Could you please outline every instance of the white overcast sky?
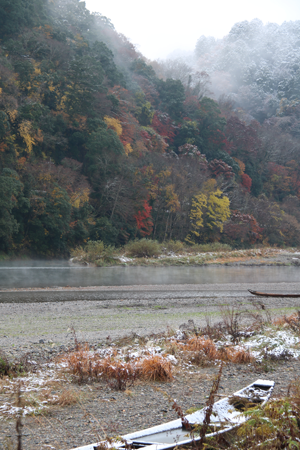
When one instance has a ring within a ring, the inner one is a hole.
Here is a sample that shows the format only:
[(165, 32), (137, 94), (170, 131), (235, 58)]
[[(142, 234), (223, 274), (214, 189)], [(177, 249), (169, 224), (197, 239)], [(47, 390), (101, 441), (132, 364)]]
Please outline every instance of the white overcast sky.
[(258, 18), (265, 23), (272, 22), (280, 24), (285, 21), (300, 20), (300, 0), (176, 0), (103, 0), (86, 0), (86, 5), (89, 10), (99, 12), (111, 19), (117, 31), (124, 34), (137, 48), (143, 55), (150, 59), (165, 58), (175, 50), (193, 50), (197, 40), (201, 35), (212, 36), (220, 38), (227, 34), (236, 22)]

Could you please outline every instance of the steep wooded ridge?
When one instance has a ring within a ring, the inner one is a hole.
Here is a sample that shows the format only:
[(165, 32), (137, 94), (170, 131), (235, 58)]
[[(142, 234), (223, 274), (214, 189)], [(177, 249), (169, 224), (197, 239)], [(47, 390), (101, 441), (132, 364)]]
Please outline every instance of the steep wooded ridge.
[(300, 245), (300, 172), (300, 22), (264, 26), (258, 21), (237, 24), (223, 40), (201, 37), (196, 46), (196, 68), (190, 69), (183, 63), (174, 63), (172, 68), (161, 62), (150, 65), (126, 38), (115, 30), (110, 20), (99, 14), (91, 14), (79, 0), (0, 0), (0, 252), (66, 255), (71, 249), (90, 240), (101, 240), (107, 244), (121, 245), (136, 237), (147, 237), (159, 240), (176, 239), (192, 243), (219, 241), (239, 247), (262, 243), (282, 245)]

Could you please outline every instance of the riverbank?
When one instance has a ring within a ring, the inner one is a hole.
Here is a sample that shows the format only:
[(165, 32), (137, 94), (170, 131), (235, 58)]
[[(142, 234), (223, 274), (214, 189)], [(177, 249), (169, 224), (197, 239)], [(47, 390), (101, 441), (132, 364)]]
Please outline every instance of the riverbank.
[[(118, 265), (129, 266), (178, 266), (187, 265), (191, 266), (220, 265), (238, 266), (239, 265), (250, 266), (254, 265), (263, 266), (300, 266), (300, 252), (294, 248), (288, 249), (266, 248), (261, 248), (257, 249), (249, 249), (218, 251), (211, 251), (199, 252), (195, 251), (167, 252), (154, 256), (127, 257), (126, 253), (117, 255), (107, 261), (102, 260), (98, 263), (101, 267)], [(83, 255), (70, 259), (71, 264), (97, 267), (97, 260), (93, 261)]]
[[(168, 397), (175, 399), (184, 412), (205, 406), (213, 381), (219, 369), (220, 361), (225, 349), (230, 357), (224, 364), (218, 395), (227, 396), (259, 379), (275, 380), (274, 396), (278, 398), (287, 395), (290, 383), (299, 377), (300, 370), (298, 334), (283, 321), (278, 324), (268, 322), (269, 312), (267, 308), (259, 312), (261, 323), (253, 317), (249, 328), (238, 324), (240, 334), (237, 345), (231, 340), (230, 328), (226, 329), (224, 318), (222, 327), (207, 326), (201, 329), (205, 336), (204, 341), (195, 335), (193, 329), (199, 334), (197, 323), (188, 322), (180, 325), (180, 330), (165, 329), (159, 333), (142, 336), (134, 332), (115, 340), (108, 339), (96, 340), (87, 347), (78, 345), (77, 341), (82, 341), (82, 335), (70, 330), (68, 343), (58, 346), (56, 342), (42, 340), (26, 346), (29, 374), (24, 373), (18, 378), (0, 378), (0, 448), (5, 450), (16, 446), (15, 417), (19, 407), (24, 413), (22, 435), (23, 448), (30, 450), (42, 449), (65, 450), (99, 441), (107, 436), (116, 436), (163, 423), (177, 418)], [(167, 380), (136, 379), (132, 385), (129, 380), (123, 390), (116, 389), (111, 381), (100, 378), (95, 381), (87, 370), (94, 358), (111, 358), (115, 367), (125, 361), (132, 364), (144, 355), (147, 359), (155, 356), (171, 372)], [(19, 385), (21, 390), (21, 404), (17, 403), (15, 399)], [(198, 339), (197, 352), (189, 351), (189, 345), (194, 344)], [(201, 345), (208, 350), (201, 357)], [(220, 348), (219, 355), (214, 353), (216, 346)], [(242, 351), (243, 347), (252, 351)], [(198, 354), (200, 361), (194, 358)]]
[[(50, 341), (56, 347), (67, 344), (70, 340), (70, 330), (73, 326), (79, 334), (80, 338), (91, 343), (98, 343), (109, 337), (115, 339), (131, 332), (143, 335), (164, 331), (168, 327), (176, 330), (181, 323), (193, 317), (197, 326), (203, 326), (208, 319), (213, 324), (221, 319), (220, 307), (246, 306), (250, 308), (255, 299), (247, 290), (254, 288), (253, 283), (228, 283), (226, 284), (178, 285), (106, 286), (99, 286), (87, 288), (23, 289), (1, 290), (0, 295), (0, 346), (13, 354), (40, 346), (39, 341), (44, 340), (46, 344)], [(276, 316), (300, 308), (300, 298), (262, 298), (263, 302)], [(293, 282), (289, 283), (255, 283), (255, 289), (265, 292), (300, 292), (300, 283)]]
[[(73, 351), (77, 340), (88, 343), (90, 353), (101, 351), (126, 353), (131, 347), (135, 353), (144, 348), (161, 354), (160, 348), (166, 347), (162, 340), (178, 336), (189, 327), (192, 319), (195, 329), (210, 327), (238, 314), (240, 332), (249, 320), (259, 323), (258, 316), (264, 320), (285, 315), (289, 316), (299, 309), (300, 299), (286, 298), (267, 298), (257, 299), (247, 292), (247, 288), (253, 288), (253, 283), (225, 283), (227, 284), (171, 285), (93, 286), (85, 288), (8, 289), (0, 291), (0, 350), (6, 354), (9, 360), (29, 361), (32, 373), (17, 379), (25, 393), (24, 405), (34, 408), (23, 420), (23, 447), (27, 450), (45, 449), (68, 450), (77, 446), (95, 442), (106, 434), (110, 436), (123, 434), (162, 423), (177, 418), (163, 392), (175, 398), (184, 411), (204, 406), (214, 377), (218, 371), (219, 361), (211, 361), (203, 366), (182, 362), (171, 366), (174, 378), (166, 382), (138, 380), (124, 391), (115, 391), (108, 382), (102, 380), (78, 384), (57, 366), (62, 357)], [(258, 379), (270, 379), (276, 382), (274, 395), (278, 397), (287, 393), (289, 384), (300, 375), (299, 347), (297, 331), (289, 336), (284, 321), (278, 330), (284, 334), (272, 334), (274, 329), (267, 326), (263, 335), (255, 328), (257, 342), (255, 347), (260, 354), (266, 347), (268, 355), (259, 362), (245, 363), (226, 361), (219, 394), (228, 395)], [(16, 392), (10, 378), (0, 380), (0, 405), (3, 411), (0, 423), (0, 448), (4, 450), (14, 447), (16, 439), (14, 412)], [(261, 291), (283, 292), (290, 291), (300, 292), (300, 282), (259, 283), (254, 286)], [(176, 350), (169, 346), (169, 354), (177, 359)], [(278, 348), (282, 350), (281, 354), (272, 356), (271, 351)]]

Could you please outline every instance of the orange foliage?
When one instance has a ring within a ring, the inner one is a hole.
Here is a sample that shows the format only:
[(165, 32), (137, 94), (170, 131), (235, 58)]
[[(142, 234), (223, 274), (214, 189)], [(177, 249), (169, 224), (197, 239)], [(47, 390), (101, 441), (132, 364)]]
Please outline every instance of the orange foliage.
[(7, 144), (3, 142), (1, 142), (0, 145), (0, 152), (5, 152), (6, 147), (7, 149)]

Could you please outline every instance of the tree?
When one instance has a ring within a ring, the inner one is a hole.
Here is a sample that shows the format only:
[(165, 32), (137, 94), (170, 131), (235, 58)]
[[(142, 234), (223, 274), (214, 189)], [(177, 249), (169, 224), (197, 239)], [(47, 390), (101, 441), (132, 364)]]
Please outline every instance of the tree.
[(34, 26), (40, 23), (41, 18), (45, 19), (46, 7), (46, 0), (14, 0), (13, 2), (9, 0), (1, 0), (0, 7), (0, 38), (2, 39), (8, 35), (12, 35), (19, 32), (22, 27), (27, 27)]
[(158, 80), (156, 84), (159, 93), (161, 104), (161, 109), (166, 109), (170, 116), (174, 119), (178, 119), (181, 117), (183, 108), (183, 103), (185, 99), (185, 95), (184, 88), (180, 80), (167, 79), (166, 81)]
[(187, 242), (192, 243), (210, 239), (211, 238), (216, 236), (216, 231), (223, 232), (223, 225), (230, 216), (230, 210), (229, 208), (230, 202), (227, 196), (224, 196), (221, 190), (217, 188), (215, 180), (211, 179), (206, 184), (203, 191), (193, 197), (190, 214), (191, 228), (190, 232), (186, 238)]
[(242, 245), (252, 245), (258, 241), (262, 239), (262, 231), (253, 215), (248, 214), (244, 214), (236, 210), (232, 210), (230, 220), (227, 221), (224, 226), (224, 235), (229, 238), (229, 242), (231, 245), (234, 241), (237, 246)]
[(18, 231), (18, 223), (14, 217), (13, 213), (13, 209), (17, 202), (17, 198), (20, 194), (23, 188), (23, 185), (20, 181), (18, 175), (15, 171), (5, 168), (2, 172), (0, 176), (0, 190), (1, 194), (0, 199), (0, 248), (3, 250), (8, 250), (10, 247), (13, 234)]
[(149, 205), (147, 200), (144, 200), (143, 205), (142, 212), (140, 209), (134, 217), (136, 221), (137, 228), (139, 232), (143, 237), (148, 236), (152, 233), (153, 226), (153, 222), (151, 217), (151, 213), (152, 207)]

